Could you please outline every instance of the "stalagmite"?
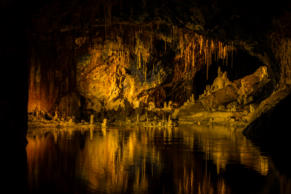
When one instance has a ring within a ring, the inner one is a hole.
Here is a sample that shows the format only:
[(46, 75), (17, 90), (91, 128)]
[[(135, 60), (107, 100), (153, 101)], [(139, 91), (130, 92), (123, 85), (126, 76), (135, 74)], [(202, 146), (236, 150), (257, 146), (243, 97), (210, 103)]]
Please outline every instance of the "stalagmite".
[(167, 103), (165, 100), (164, 105), (164, 109), (167, 109), (168, 108)]
[(104, 118), (102, 123), (101, 126), (102, 128), (106, 128), (107, 126), (107, 120), (108, 119)]
[(249, 110), (251, 113), (255, 112), (255, 109), (253, 104), (250, 104), (249, 106)]
[(90, 116), (90, 125), (93, 125), (94, 123), (94, 115), (92, 113)]
[(193, 93), (190, 98), (190, 102), (193, 104), (195, 104), (195, 100), (194, 95)]
[(59, 119), (58, 116), (58, 112), (56, 110), (54, 114), (53, 120), (56, 121)]
[(170, 115), (169, 114), (168, 120), (167, 127), (173, 127), (173, 125), (172, 120)]

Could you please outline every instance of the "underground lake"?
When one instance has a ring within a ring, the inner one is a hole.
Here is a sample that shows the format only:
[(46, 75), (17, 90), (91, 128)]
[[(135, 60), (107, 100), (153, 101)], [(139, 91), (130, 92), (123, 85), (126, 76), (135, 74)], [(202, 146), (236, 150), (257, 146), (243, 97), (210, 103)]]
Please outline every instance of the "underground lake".
[(198, 126), (194, 127), (158, 128), (143, 127), (127, 128), (123, 127), (109, 128), (98, 128), (93, 126), (88, 128), (40, 128), (29, 131), (27, 137), (28, 143), (26, 149), (27, 157), (29, 193), (36, 193), (171, 193), (277, 193), (277, 194), (290, 192), (291, 186), (290, 178), (279, 172), (268, 154), (262, 151), (243, 135), (239, 130), (229, 127), (204, 127)]

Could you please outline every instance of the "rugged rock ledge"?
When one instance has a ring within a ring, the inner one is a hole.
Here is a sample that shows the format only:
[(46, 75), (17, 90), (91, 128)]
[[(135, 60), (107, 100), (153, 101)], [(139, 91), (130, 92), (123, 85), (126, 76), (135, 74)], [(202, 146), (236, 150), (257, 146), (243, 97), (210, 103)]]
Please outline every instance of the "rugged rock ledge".
[(252, 120), (254, 116), (253, 115), (260, 103), (257, 96), (262, 96), (264, 91), (263, 88), (266, 87), (269, 82), (266, 66), (262, 66), (254, 73), (232, 82), (228, 80), (226, 72), (222, 73), (219, 68), (218, 77), (214, 81), (212, 85), (208, 86), (197, 102), (193, 102), (185, 103), (178, 111), (177, 115), (180, 123), (198, 123), (199, 125), (202, 123), (210, 125), (215, 124), (243, 126), (247, 126)]

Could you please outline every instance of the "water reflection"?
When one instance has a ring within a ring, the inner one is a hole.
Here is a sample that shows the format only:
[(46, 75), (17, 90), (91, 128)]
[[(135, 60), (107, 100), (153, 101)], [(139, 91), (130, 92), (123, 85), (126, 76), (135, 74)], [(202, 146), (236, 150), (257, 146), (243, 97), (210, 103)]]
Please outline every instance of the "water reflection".
[[(269, 193), (275, 189), (276, 193), (280, 193), (280, 190), (290, 191), (290, 180), (269, 172), (273, 171), (272, 163), (267, 156), (263, 155), (239, 132), (234, 129), (227, 129), (222, 127), (208, 128), (180, 128), (158, 129), (149, 128), (129, 129), (96, 129), (92, 128), (76, 130), (70, 129), (40, 129), (29, 132), (27, 149), (29, 185), (31, 193), (165, 193), (242, 193), (246, 192)], [(256, 183), (256, 188), (253, 190), (252, 183)]]

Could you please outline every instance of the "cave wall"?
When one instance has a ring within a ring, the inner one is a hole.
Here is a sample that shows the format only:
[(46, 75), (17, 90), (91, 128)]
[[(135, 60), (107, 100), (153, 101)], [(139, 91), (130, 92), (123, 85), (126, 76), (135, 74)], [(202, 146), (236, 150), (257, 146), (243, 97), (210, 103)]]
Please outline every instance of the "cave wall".
[(268, 34), (269, 41), (271, 46), (270, 46), (276, 60), (280, 65), (280, 82), (278, 82), (282, 85), (290, 85), (291, 83), (291, 29), (291, 16), (290, 12), (287, 12), (277, 17), (273, 20), (274, 31)]
[(129, 0), (117, 1), (99, 1), (89, 0), (83, 1), (75, 0), (71, 2), (65, 0), (44, 3), (34, 13), (31, 30), (29, 99), (28, 108), (29, 112), (41, 111), (53, 114), (57, 112), (64, 117), (69, 116), (83, 117), (85, 113), (110, 111), (147, 106), (151, 103), (158, 107), (162, 107), (165, 102), (172, 101), (176, 106), (180, 106), (194, 93), (196, 99), (208, 83), (210, 85), (219, 66), (229, 71), (229, 78), (236, 79), (241, 72), (247, 72), (245, 63), (238, 63), (237, 67), (245, 68), (232, 68), (233, 62), (234, 50), (242, 50), (253, 57), (258, 65), (267, 65), (269, 74), (273, 84), (273, 89), (283, 87), (279, 83), (289, 83), (290, 45), (288, 27), (288, 4), (273, 5), (264, 1), (264, 9), (260, 9), (261, 2), (240, 1), (235, 3), (231, 1), (218, 2), (214, 0), (208, 2), (196, 1), (145, 1), (138, 3)]
[(72, 37), (66, 34), (51, 34), (50, 36), (34, 37), (30, 37), (31, 39), (29, 53), (30, 57), (29, 61), (30, 65), (29, 74), (29, 89), (28, 108), (28, 112), (42, 111), (43, 112), (49, 112), (58, 110), (57, 106), (62, 100), (62, 107), (60, 107), (65, 114), (72, 114), (75, 110), (69, 105), (72, 103), (76, 103), (74, 97), (71, 102), (67, 99), (61, 99), (65, 96), (70, 95), (74, 92), (76, 85), (76, 71), (73, 64), (74, 56)]
[(184, 102), (194, 93), (193, 79), (197, 71), (205, 66), (206, 72), (204, 79), (208, 80), (208, 72), (209, 66), (219, 61), (227, 66), (235, 48), (230, 44), (224, 44), (220, 41), (208, 39), (193, 32), (186, 31), (181, 28), (163, 23), (158, 22), (145, 25), (114, 25), (104, 28), (104, 26), (94, 29), (95, 35), (85, 33), (81, 35), (76, 35), (72, 32), (68, 33), (51, 34), (41, 37), (42, 41), (37, 40), (31, 44), (28, 112), (48, 112), (52, 114), (59, 111), (59, 115), (80, 117), (83, 112), (98, 112), (143, 107), (151, 103), (158, 107), (162, 107), (165, 101), (171, 101), (179, 106)]

